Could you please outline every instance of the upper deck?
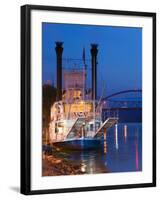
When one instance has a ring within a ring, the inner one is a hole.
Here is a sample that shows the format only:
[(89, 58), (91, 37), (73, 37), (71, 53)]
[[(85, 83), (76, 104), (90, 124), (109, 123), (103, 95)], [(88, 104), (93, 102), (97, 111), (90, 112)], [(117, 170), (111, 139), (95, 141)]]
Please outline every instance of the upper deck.
[(61, 101), (55, 102), (51, 109), (51, 120), (57, 121), (60, 120), (67, 120), (76, 119), (79, 117), (84, 117), (87, 119), (85, 120), (96, 119), (101, 119), (102, 110), (102, 106), (101, 102), (90, 100), (81, 101), (83, 100), (78, 100), (76, 101), (69, 101), (71, 102), (65, 101)]

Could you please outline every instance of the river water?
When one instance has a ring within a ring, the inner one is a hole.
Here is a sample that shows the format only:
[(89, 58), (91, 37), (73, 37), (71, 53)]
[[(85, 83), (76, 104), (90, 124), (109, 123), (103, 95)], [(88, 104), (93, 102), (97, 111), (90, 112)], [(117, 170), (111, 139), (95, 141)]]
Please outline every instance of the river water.
[(101, 147), (99, 150), (81, 151), (77, 151), (67, 152), (66, 157), (67, 160), (71, 162), (75, 162), (81, 166), (81, 168), (82, 172), (88, 174), (105, 173), (122, 172), (141, 171), (142, 169), (142, 124), (140, 123), (119, 123), (118, 125), (113, 127), (107, 131), (107, 140), (103, 142), (102, 141)]

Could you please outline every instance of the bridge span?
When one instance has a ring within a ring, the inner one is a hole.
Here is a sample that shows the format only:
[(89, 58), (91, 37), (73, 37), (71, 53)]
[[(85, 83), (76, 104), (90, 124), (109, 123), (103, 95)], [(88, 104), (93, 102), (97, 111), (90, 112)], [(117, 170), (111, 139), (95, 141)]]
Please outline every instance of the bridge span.
[(140, 89), (132, 89), (128, 90), (125, 90), (117, 92), (107, 96), (101, 100), (103, 100), (103, 109), (102, 116), (104, 121), (107, 117), (117, 117), (119, 118), (119, 122), (141, 122), (142, 120), (142, 100), (141, 96), (140, 98), (135, 95), (135, 98), (128, 98), (117, 99), (112, 97), (115, 97), (122, 94), (137, 93), (142, 93), (142, 90)]

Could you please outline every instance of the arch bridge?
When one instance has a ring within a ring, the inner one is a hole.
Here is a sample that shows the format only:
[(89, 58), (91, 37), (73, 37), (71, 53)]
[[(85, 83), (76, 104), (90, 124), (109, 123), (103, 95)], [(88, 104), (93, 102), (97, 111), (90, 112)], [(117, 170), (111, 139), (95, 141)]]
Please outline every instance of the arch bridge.
[[(113, 117), (124, 118), (124, 116), (122, 115), (126, 115), (128, 119), (131, 115), (135, 116), (132, 118), (137, 118), (139, 122), (140, 120), (141, 122), (142, 108), (142, 96), (141, 98), (142, 90), (140, 89), (131, 89), (129, 90), (125, 90), (117, 92), (107, 96), (106, 97), (102, 99), (103, 103), (103, 113), (102, 111), (103, 120), (104, 120), (108, 117)], [(115, 98), (117, 97), (124, 94), (130, 94), (133, 93), (132, 98), (124, 97), (126, 98)], [(133, 95), (137, 93), (139, 94), (137, 95)], [(130, 120), (131, 122), (131, 119)]]
[(134, 98), (124, 98), (120, 99), (112, 98), (118, 96), (122, 94), (124, 94), (137, 93), (142, 94), (142, 90), (140, 89), (131, 89), (129, 90), (125, 90), (117, 92), (107, 96), (101, 100), (104, 102), (104, 108), (141, 108), (142, 106), (142, 98), (136, 97), (134, 95)]

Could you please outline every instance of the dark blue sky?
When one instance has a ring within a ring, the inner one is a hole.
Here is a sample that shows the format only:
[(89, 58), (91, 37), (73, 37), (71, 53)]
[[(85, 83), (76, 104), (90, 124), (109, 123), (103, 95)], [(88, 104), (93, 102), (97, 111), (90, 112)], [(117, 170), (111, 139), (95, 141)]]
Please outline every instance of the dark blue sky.
[(102, 85), (105, 85), (105, 93), (108, 95), (112, 93), (120, 90), (133, 89), (142, 89), (142, 30), (141, 28), (113, 27), (109, 26), (99, 26), (68, 24), (60, 24), (42, 23), (42, 53), (43, 79), (43, 83), (50, 79), (55, 85), (56, 77), (56, 64), (55, 41), (64, 41), (63, 48), (64, 46), (63, 55), (64, 58), (82, 58), (83, 47), (85, 47), (85, 55), (86, 59), (90, 59), (90, 43), (97, 43), (99, 51), (97, 56), (98, 60), (98, 73), (97, 71), (98, 81), (97, 87), (98, 89), (98, 97), (102, 92)]

